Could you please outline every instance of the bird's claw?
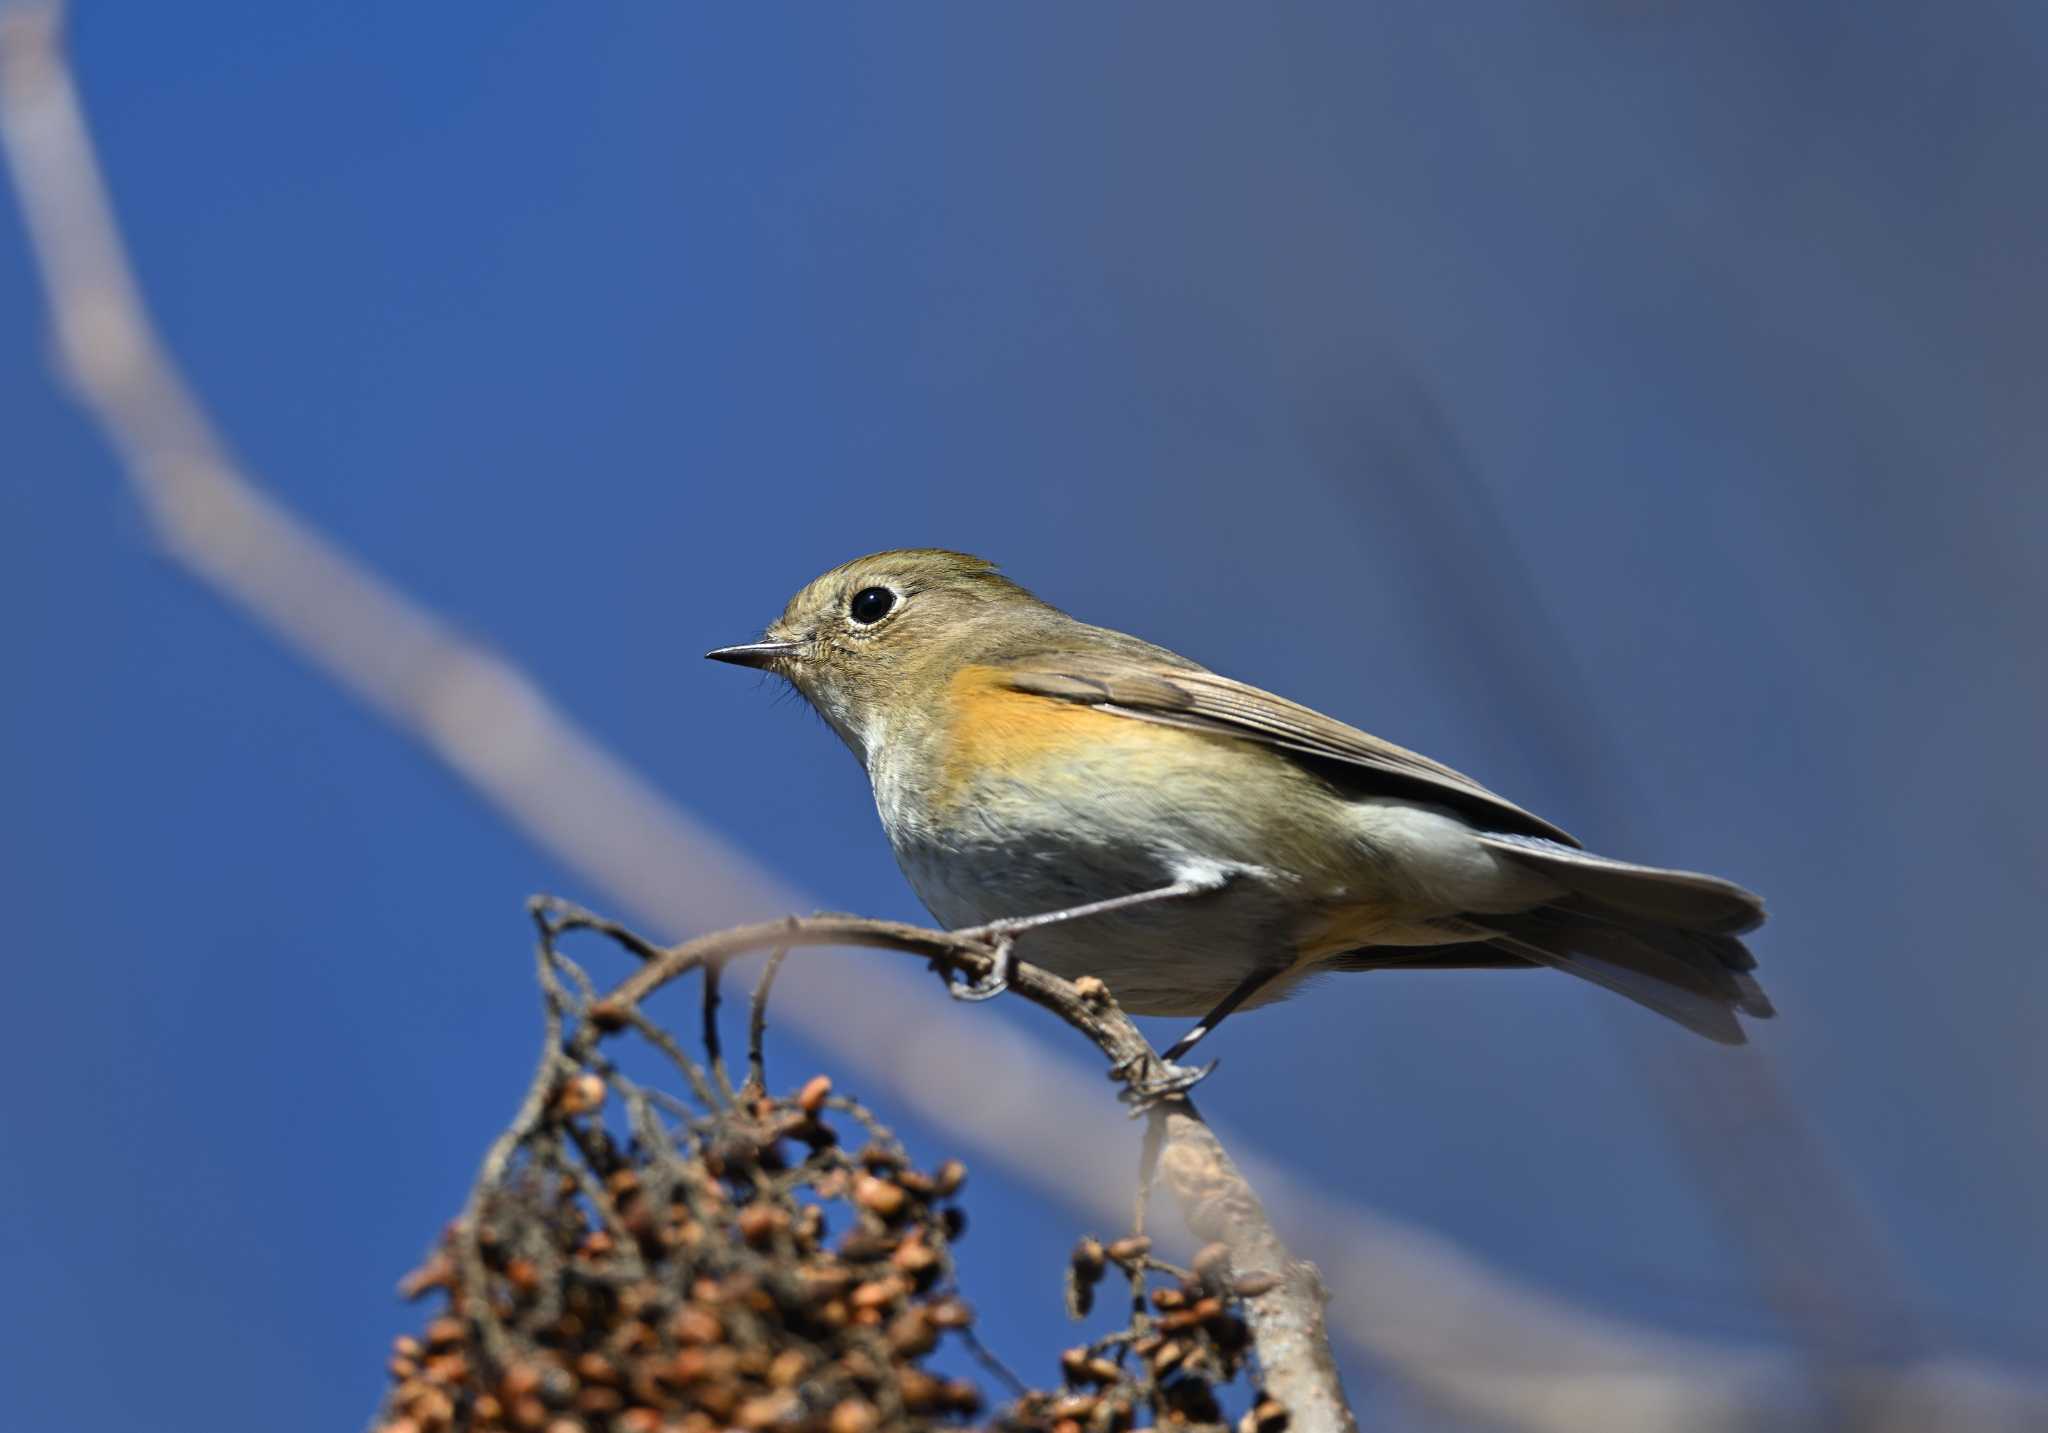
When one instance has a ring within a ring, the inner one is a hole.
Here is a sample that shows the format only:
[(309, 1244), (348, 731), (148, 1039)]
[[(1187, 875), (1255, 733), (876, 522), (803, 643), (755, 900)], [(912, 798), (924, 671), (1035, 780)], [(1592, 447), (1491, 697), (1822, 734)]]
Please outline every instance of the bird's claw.
[(995, 998), (1007, 990), (1014, 964), (1013, 941), (1009, 935), (998, 928), (986, 927), (958, 933), (974, 936), (993, 936), (993, 946), (989, 970), (979, 979), (963, 984), (947, 984), (948, 993), (955, 999), (967, 1002), (980, 1002)]
[[(1214, 1072), (1218, 1062), (1213, 1060), (1196, 1067), (1178, 1065), (1148, 1054), (1141, 1054), (1121, 1062), (1109, 1070), (1109, 1078), (1125, 1083), (1126, 1088), (1118, 1094), (1119, 1100), (1129, 1106), (1134, 1118), (1166, 1100), (1181, 1096)], [(1139, 1068), (1149, 1062), (1154, 1066), (1149, 1078), (1138, 1078)]]

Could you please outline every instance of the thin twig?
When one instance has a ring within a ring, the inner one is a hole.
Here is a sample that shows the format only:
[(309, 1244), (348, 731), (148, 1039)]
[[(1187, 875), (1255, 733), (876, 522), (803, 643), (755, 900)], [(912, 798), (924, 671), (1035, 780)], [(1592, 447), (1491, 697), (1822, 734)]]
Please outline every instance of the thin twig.
[(722, 963), (710, 963), (704, 967), (702, 983), (702, 1041), (707, 1054), (707, 1062), (726, 1104), (733, 1104), (736, 1095), (725, 1066), (717, 1016), (720, 1003), (720, 984), (724, 967)]
[(770, 953), (755, 987), (750, 1003), (748, 1034), (748, 1088), (755, 1092), (766, 1091), (764, 1050), (767, 1000), (782, 965), (789, 953), (789, 947), (779, 946)]

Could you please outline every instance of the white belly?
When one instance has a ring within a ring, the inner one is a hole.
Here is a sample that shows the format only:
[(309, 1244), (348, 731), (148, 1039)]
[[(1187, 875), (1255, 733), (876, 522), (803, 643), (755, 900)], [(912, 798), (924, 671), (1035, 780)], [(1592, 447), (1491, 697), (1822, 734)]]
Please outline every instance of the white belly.
[(1031, 930), (1019, 936), (1017, 955), (1070, 979), (1089, 973), (1105, 980), (1125, 1008), (1137, 1014), (1201, 1015), (1260, 969), (1278, 977), (1247, 1006), (1282, 998), (1312, 968), (1301, 964), (1304, 934), (1336, 908), (1369, 905), (1386, 911), (1378, 924), (1357, 927), (1359, 943), (1419, 945), (1465, 938), (1434, 922), (1459, 910), (1507, 910), (1539, 900), (1548, 884), (1504, 867), (1454, 814), (1406, 802), (1330, 800), (1320, 815), (1337, 829), (1339, 848), (1328, 865), (1342, 876), (1273, 869), (1256, 858), (1269, 843), (1246, 820), (1235, 794), (1209, 802), (1153, 788), (1067, 805), (1049, 804), (1042, 794), (986, 790), (941, 832), (922, 822), (883, 762), (872, 773), (878, 806), (902, 870), (925, 905), (942, 924), (954, 928), (1041, 914), (1171, 885), (1194, 869), (1231, 874), (1223, 888)]

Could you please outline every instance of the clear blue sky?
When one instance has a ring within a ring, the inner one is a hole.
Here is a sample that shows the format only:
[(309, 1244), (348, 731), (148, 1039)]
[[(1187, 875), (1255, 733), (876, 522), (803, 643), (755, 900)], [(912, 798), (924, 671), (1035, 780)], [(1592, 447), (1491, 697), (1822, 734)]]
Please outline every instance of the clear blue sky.
[[(699, 653), (754, 632), (817, 569), (876, 547), (938, 543), (985, 553), (1049, 599), (1432, 752), (1617, 854), (1726, 872), (1767, 895), (1765, 1058), (1876, 1230), (1921, 1327), (1853, 1333), (2048, 1371), (2042, 834), (2048, 331), (2048, 20), (2032, 5), (1660, 3), (805, 7), (483, 3), (244, 4), (83, 4), (75, 26), (81, 77), (127, 231), (165, 333), (239, 449), (295, 509), (533, 672), (612, 747), (751, 853), (832, 906), (914, 918), (855, 766), (821, 725)], [(384, 1342), (411, 1318), (390, 1288), (449, 1214), (528, 1073), (536, 1025), (522, 897), (576, 886), (421, 755), (158, 556), (101, 443), (53, 384), (18, 216), (0, 200), (0, 891), (10, 912), (10, 1036), (0, 1047), (0, 1368), (18, 1429), (355, 1427), (375, 1399)], [(1798, 1227), (1813, 1191), (1665, 1127), (1699, 1065), (1685, 1035), (1561, 978), (1477, 975), (1339, 980), (1227, 1028), (1205, 1106), (1323, 1187), (1424, 1224), (1544, 1288), (1663, 1328), (1752, 1343), (1781, 1333), (1709, 1184), (1736, 1183)], [(990, 1174), (964, 1254), (994, 1343), (1043, 1375), (1063, 1337), (1054, 1259), (1076, 1227)], [(793, 1082), (815, 1058), (784, 1032), (777, 1066)]]

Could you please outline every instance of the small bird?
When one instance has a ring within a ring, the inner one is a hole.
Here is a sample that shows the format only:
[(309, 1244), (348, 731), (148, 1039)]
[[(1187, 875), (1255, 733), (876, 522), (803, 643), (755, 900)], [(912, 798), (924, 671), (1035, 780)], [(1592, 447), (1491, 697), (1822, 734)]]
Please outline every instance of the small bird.
[(985, 999), (1004, 988), (1015, 943), (1025, 958), (1064, 977), (1098, 976), (1130, 1013), (1203, 1017), (1165, 1052), (1147, 1097), (1185, 1088), (1208, 1072), (1174, 1064), (1230, 1013), (1280, 1000), (1320, 971), (1552, 967), (1601, 985), (1720, 1043), (1744, 1043), (1736, 1014), (1772, 1015), (1740, 935), (1763, 921), (1761, 900), (1725, 879), (1596, 857), (1563, 831), (1446, 766), (1127, 634), (1082, 623), (1040, 600), (977, 557), (933, 548), (865, 555), (804, 586), (760, 640), (706, 655), (786, 677), (848, 745), (869, 774), (882, 823), (906, 878), (939, 922), (995, 937), (1003, 954), (992, 974), (956, 994)]

